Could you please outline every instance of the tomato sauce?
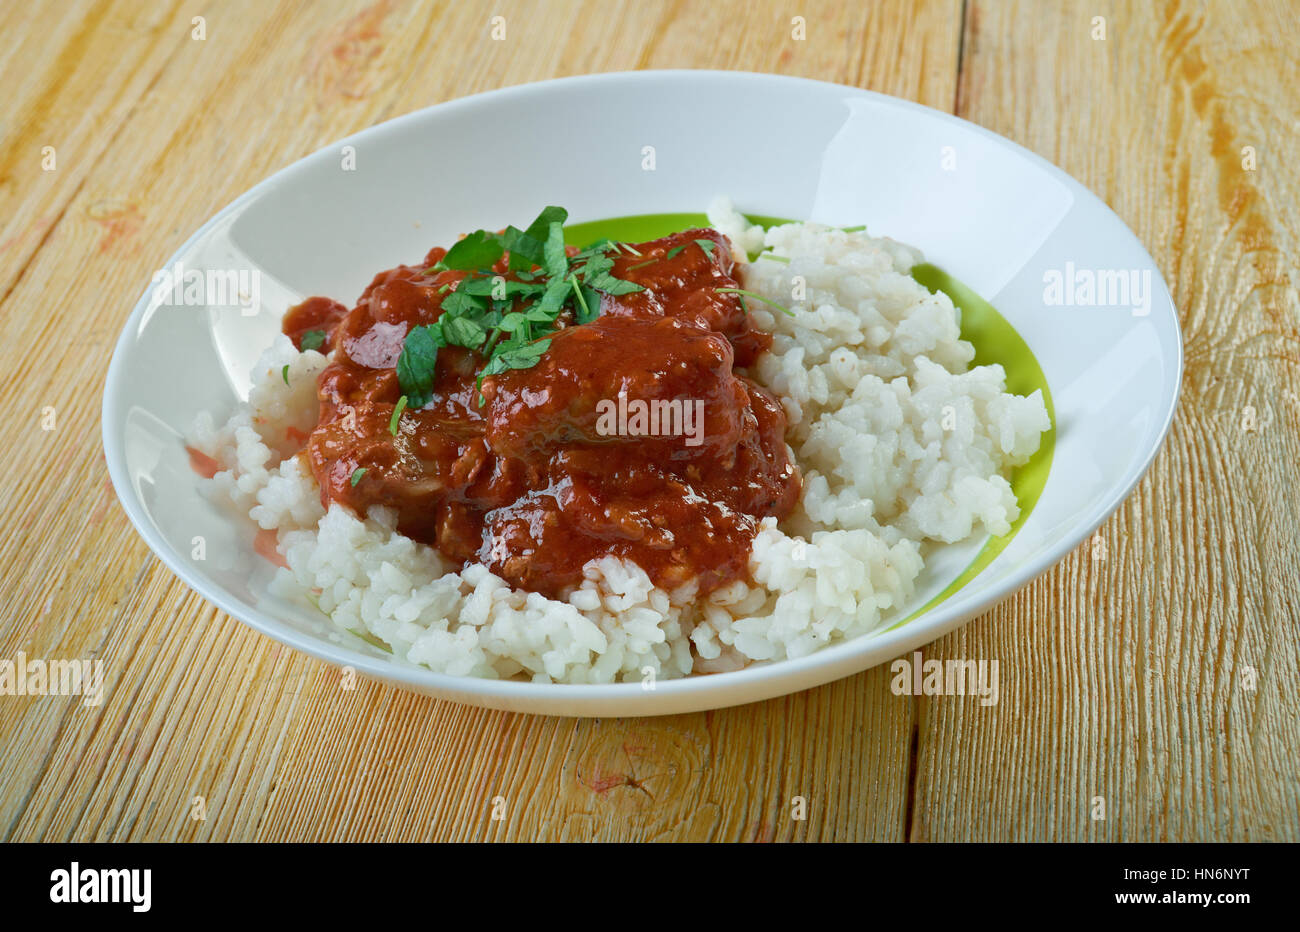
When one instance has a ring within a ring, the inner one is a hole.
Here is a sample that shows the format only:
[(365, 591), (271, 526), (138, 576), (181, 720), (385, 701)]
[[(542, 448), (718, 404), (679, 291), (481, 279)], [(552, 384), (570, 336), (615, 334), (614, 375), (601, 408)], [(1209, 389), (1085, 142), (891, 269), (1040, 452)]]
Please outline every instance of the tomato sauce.
[[(349, 309), (340, 303), (329, 298), (314, 296), (290, 309), (286, 314), (282, 324), (282, 331), (290, 337), (297, 349), (314, 348), (325, 354), (332, 350), (331, 335), (339, 321), (348, 314)], [(317, 345), (304, 347), (304, 340), (314, 333), (319, 334)]]
[[(320, 418), (304, 449), (326, 505), (336, 501), (362, 514), (375, 504), (395, 508), (400, 532), (434, 546), (455, 562), (481, 562), (514, 586), (556, 597), (582, 580), (585, 563), (608, 554), (633, 560), (660, 586), (671, 589), (694, 579), (702, 594), (747, 574), (748, 552), (760, 518), (787, 515), (799, 497), (800, 477), (783, 440), (787, 421), (779, 401), (743, 373), (770, 344), (770, 336), (752, 328), (739, 297), (718, 288), (738, 288), (728, 242), (714, 230), (699, 229), (633, 246), (639, 255), (616, 253), (613, 276), (644, 286), (644, 291), (619, 296), (601, 295), (600, 317), (580, 327), (564, 314), (547, 350), (532, 368), (510, 370), (474, 384), (485, 359), (463, 347), (443, 347), (438, 355), (432, 400), (420, 410), (405, 409), (393, 435), (389, 426), (402, 392), (395, 369), (407, 332), (439, 319), (442, 299), (464, 272), (426, 272), (447, 253), (437, 247), (417, 266), (401, 266), (378, 273), (351, 311), (326, 298), (312, 298), (287, 313), (283, 328), (298, 342), (310, 330), (325, 329), (333, 357), (319, 377)], [(510, 277), (504, 258), (495, 270)]]

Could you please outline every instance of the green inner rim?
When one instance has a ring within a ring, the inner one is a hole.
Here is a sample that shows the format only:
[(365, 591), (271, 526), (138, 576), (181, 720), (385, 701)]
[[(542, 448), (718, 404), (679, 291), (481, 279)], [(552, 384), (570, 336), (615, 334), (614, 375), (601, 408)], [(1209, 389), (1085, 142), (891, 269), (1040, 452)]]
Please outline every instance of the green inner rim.
[[(911, 614), (886, 630), (893, 630), (921, 616), (956, 593), (988, 566), (1008, 545), (1027, 520), (1045, 487), (1054, 453), (1056, 422), (1053, 400), (1042, 368), (1021, 336), (995, 308), (962, 283), (932, 264), (919, 264), (912, 269), (912, 278), (933, 292), (944, 292), (960, 310), (960, 336), (972, 344), (975, 351), (973, 365), (1001, 364), (1006, 372), (1006, 390), (1022, 396), (1040, 390), (1052, 426), (1043, 434), (1039, 448), (1025, 464), (1012, 470), (1009, 481), (1022, 511), (1006, 536), (990, 536), (972, 562), (939, 593)], [(603, 237), (633, 243), (650, 240), (695, 227), (709, 227), (707, 216), (695, 213), (672, 213), (619, 217), (566, 226), (566, 240), (572, 245), (584, 246)], [(766, 228), (792, 221), (760, 215), (746, 215), (749, 220)]]

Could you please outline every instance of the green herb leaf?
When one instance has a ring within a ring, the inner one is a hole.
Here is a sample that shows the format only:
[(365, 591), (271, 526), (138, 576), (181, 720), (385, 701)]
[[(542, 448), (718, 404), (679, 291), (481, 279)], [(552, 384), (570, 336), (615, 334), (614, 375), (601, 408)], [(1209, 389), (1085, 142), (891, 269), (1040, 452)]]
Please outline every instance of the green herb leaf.
[(568, 296), (570, 287), (569, 280), (564, 278), (554, 278), (549, 281), (546, 289), (540, 301), (535, 307), (539, 315), (544, 315), (548, 319), (553, 321), (562, 308), (564, 303)]
[(300, 340), (300, 346), (302, 351), (313, 350), (318, 350), (324, 345), (326, 338), (326, 333), (322, 330), (309, 330), (304, 333)]
[(553, 222), (550, 226), (544, 249), (544, 266), (549, 277), (564, 277), (568, 270), (568, 259), (565, 249), (563, 227), (561, 223)]
[(446, 344), (440, 323), (433, 325), (417, 326), (407, 334), (396, 367), (399, 383), (409, 402), (415, 408), (423, 407), (431, 401), (438, 349)]
[(466, 294), (503, 300), (522, 295), (540, 294), (545, 286), (540, 283), (517, 281), (494, 275), (490, 277), (466, 278), (457, 290), (463, 290)]
[(435, 268), (458, 270), (489, 269), (504, 254), (504, 246), (497, 235), (484, 230), (477, 230), (465, 236), (451, 248)]
[(483, 379), (510, 369), (522, 369), (534, 367), (550, 345), (551, 341), (548, 337), (531, 343), (519, 344), (513, 342), (502, 344), (501, 351), (494, 355), (480, 373), (476, 381), (476, 387), (479, 392), (478, 404), (481, 408), (487, 399), (481, 394)]
[(289, 364), (285, 364), (282, 369), (282, 377), (285, 384), (289, 386), (289, 380), (288, 375), (290, 366)]
[(686, 244), (679, 244), (678, 246), (674, 247), (667, 252), (665, 256), (666, 260), (670, 260), (674, 258), (686, 248)]
[(390, 419), (389, 430), (391, 435), (396, 436), (398, 431), (398, 427), (402, 414), (407, 406), (408, 400), (406, 395), (402, 395), (394, 409), (393, 413)]
[(569, 280), (573, 293), (579, 304), (579, 309), (577, 317), (579, 323), (583, 323), (588, 322), (598, 316), (599, 311), (593, 312), (587, 301), (582, 288), (578, 283), (576, 275), (572, 275)]
[(526, 235), (538, 241), (544, 240), (549, 231), (551, 224), (556, 223), (563, 225), (568, 220), (568, 213), (565, 208), (556, 206), (546, 206), (539, 214), (526, 230)]
[(490, 297), (496, 287), (496, 283), (493, 277), (485, 277), (477, 278), (467, 277), (458, 284), (456, 291), (465, 296)]
[(460, 346), (470, 349), (475, 349), (483, 343), (487, 335), (483, 327), (470, 317), (448, 317), (444, 315), (441, 321), (444, 339), (448, 345)]
[(545, 243), (552, 223), (564, 223), (569, 215), (563, 207), (547, 206), (524, 232), (510, 225), (500, 239), (510, 254), (510, 270), (515, 271), (528, 271), (533, 265), (542, 265), (545, 260)]
[(354, 489), (368, 471), (368, 469), (363, 467), (358, 467), (351, 473), (350, 484)]
[(465, 283), (472, 280), (466, 278), (457, 289), (443, 299), (442, 306), (445, 315), (456, 316), (468, 315), (473, 317), (486, 312), (489, 303), (484, 297), (472, 294)]
[(589, 286), (610, 295), (617, 296), (645, 291), (644, 286), (626, 280), (615, 278), (609, 275), (605, 275), (595, 280), (588, 280)]
[(583, 260), (599, 254), (604, 254), (614, 250), (618, 249), (618, 244), (612, 240), (605, 238), (591, 244), (577, 252), (573, 259), (578, 260)]
[(543, 263), (546, 267), (546, 274), (552, 278), (563, 278), (568, 271), (568, 255), (564, 251), (564, 224), (551, 224), (551, 229), (546, 235), (546, 245), (542, 252)]
[(484, 378), (505, 371), (506, 367), (504, 359), (504, 354), (493, 356), (479, 373), (477, 383), (480, 387)]
[(576, 317), (576, 323), (581, 324), (589, 323), (600, 315), (602, 304), (600, 293), (584, 283), (580, 289), (583, 307), (589, 313), (579, 313)]
[(535, 365), (550, 346), (551, 340), (547, 338), (513, 348), (494, 357), (494, 361), (499, 360), (503, 369), (519, 369), (530, 368)]
[(715, 292), (736, 294), (743, 297), (749, 297), (760, 301), (792, 317), (795, 316), (794, 312), (788, 308), (781, 305), (774, 301), (763, 296), (746, 290), (731, 288), (714, 288)]
[(620, 295), (644, 291), (644, 286), (614, 277), (611, 273), (613, 266), (613, 259), (603, 254), (588, 260), (581, 270), (584, 282), (588, 286), (611, 295)]
[(514, 226), (508, 226), (502, 236), (503, 243), (509, 254), (509, 268), (512, 272), (523, 273), (542, 262), (543, 258), (543, 245)]
[(583, 277), (589, 280), (593, 278), (608, 275), (612, 269), (614, 264), (613, 257), (600, 253), (589, 257), (581, 266), (578, 271)]
[(521, 329), (527, 326), (531, 319), (541, 322), (549, 320), (545, 315), (538, 315), (538, 318), (530, 318), (529, 315), (521, 312), (513, 312), (506, 315), (502, 319), (497, 325), (497, 329), (512, 334)]
[(694, 242), (705, 252), (707, 256), (712, 257), (712, 256), (717, 244), (713, 240), (707, 239), (695, 239)]

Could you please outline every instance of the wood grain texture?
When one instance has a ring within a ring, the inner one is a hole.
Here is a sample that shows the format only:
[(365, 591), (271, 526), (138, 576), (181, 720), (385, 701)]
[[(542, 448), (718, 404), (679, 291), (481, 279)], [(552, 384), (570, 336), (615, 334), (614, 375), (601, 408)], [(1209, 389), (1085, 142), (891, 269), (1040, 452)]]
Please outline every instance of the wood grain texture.
[[(105, 663), (106, 701), (90, 709), (77, 698), (0, 697), (0, 839), (187, 840), (609, 840), (1300, 839), (1300, 755), (1296, 423), (1300, 420), (1296, 226), (1300, 27), (1286, 3), (1048, 4), (982, 0), (856, 4), (759, 2), (329, 3), (54, 3), (0, 5), (0, 83), (0, 388), (9, 484), (0, 502), (0, 657), (97, 657)], [(1188, 363), (1181, 413), (1154, 469), (1102, 531), (1106, 560), (1084, 549), (994, 611), (926, 649), (926, 656), (999, 659), (1002, 701), (893, 696), (886, 667), (792, 696), (739, 708), (669, 718), (578, 721), (467, 709), (364, 681), (347, 690), (338, 671), (257, 635), (195, 596), (148, 552), (115, 502), (99, 448), (99, 401), (112, 344), (151, 273), (205, 219), (256, 181), (335, 139), (405, 111), (495, 87), (583, 72), (670, 66), (771, 71), (865, 86), (959, 113), (1052, 159), (1110, 203), (1155, 256), (1181, 309)], [(507, 16), (507, 42), (489, 40), (489, 17)], [(807, 40), (791, 40), (790, 16), (807, 18)], [(792, 798), (807, 799), (807, 820), (791, 819)], [(1240, 166), (1245, 145), (1259, 153), (1255, 172)], [(43, 146), (54, 146), (58, 167), (42, 171)], [(1089, 36), (1096, 15), (1107, 17), (1107, 38)], [(191, 38), (193, 16), (205, 17), (206, 39)], [(1243, 667), (1258, 671), (1255, 690), (1241, 688)], [(1258, 415), (1255, 430), (1242, 430), (1246, 405)]]
[[(1028, 12), (991, 1), (968, 6), (959, 97), (959, 114), (1035, 149), (1094, 190), (1136, 231), (1170, 284), (1182, 321), (1187, 366), (1180, 411), (1165, 447), (1135, 493), (1101, 530), (1108, 557), (1094, 560), (1090, 545), (976, 624), (934, 645), (936, 655), (997, 657), (1005, 676), (1003, 700), (994, 708), (940, 699), (919, 701), (920, 735), (912, 839), (1296, 840), (1300, 826), (1300, 716), (1296, 704), (1300, 616), (1298, 609), (1296, 441), (1299, 304), (1297, 295), (1296, 156), (1300, 155), (1299, 20), (1287, 4), (1071, 4)], [(1106, 39), (1092, 39), (1094, 15), (1106, 17)], [(1245, 146), (1256, 148), (1257, 170), (1242, 169)], [(1259, 676), (1255, 689), (1242, 688), (1247, 666)], [(1096, 798), (1105, 802), (1105, 820), (1092, 818)]]

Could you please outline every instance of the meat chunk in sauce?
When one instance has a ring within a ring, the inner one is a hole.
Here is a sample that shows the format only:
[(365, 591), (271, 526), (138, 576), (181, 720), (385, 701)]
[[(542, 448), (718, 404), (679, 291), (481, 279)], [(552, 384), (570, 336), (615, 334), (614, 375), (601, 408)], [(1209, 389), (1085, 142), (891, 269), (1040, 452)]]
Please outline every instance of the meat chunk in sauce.
[(486, 438), (493, 451), (540, 464), (571, 445), (639, 446), (642, 456), (671, 460), (717, 458), (739, 442), (748, 395), (733, 371), (734, 351), (726, 338), (691, 318), (606, 315), (584, 326), (566, 328), (553, 336), (549, 348), (533, 368), (509, 371), (486, 382)]
[(611, 555), (633, 560), (666, 589), (694, 581), (703, 593), (747, 575), (748, 550), (761, 517), (787, 515), (797, 500), (801, 481), (784, 442), (786, 420), (779, 402), (742, 372), (770, 343), (770, 337), (752, 329), (737, 295), (717, 290), (738, 287), (727, 241), (713, 230), (692, 230), (634, 247), (641, 256), (618, 254), (612, 275), (644, 286), (644, 291), (602, 298), (599, 318), (559, 329), (535, 366), (496, 375), (475, 386), (484, 358), (458, 346), (439, 350), (432, 401), (418, 410), (406, 409), (394, 436), (389, 426), (402, 392), (395, 369), (407, 332), (440, 318), (442, 297), (463, 273), (426, 273), (445, 253), (435, 248), (420, 266), (400, 266), (377, 275), (353, 309), (342, 315), (329, 299), (312, 298), (286, 316), (286, 331), (296, 336), (325, 323), (334, 356), (319, 378), (320, 420), (303, 451), (320, 485), (323, 503), (338, 502), (361, 514), (376, 504), (396, 509), (399, 530), (459, 562), (480, 561), (514, 586), (554, 596), (581, 582), (588, 561)]

